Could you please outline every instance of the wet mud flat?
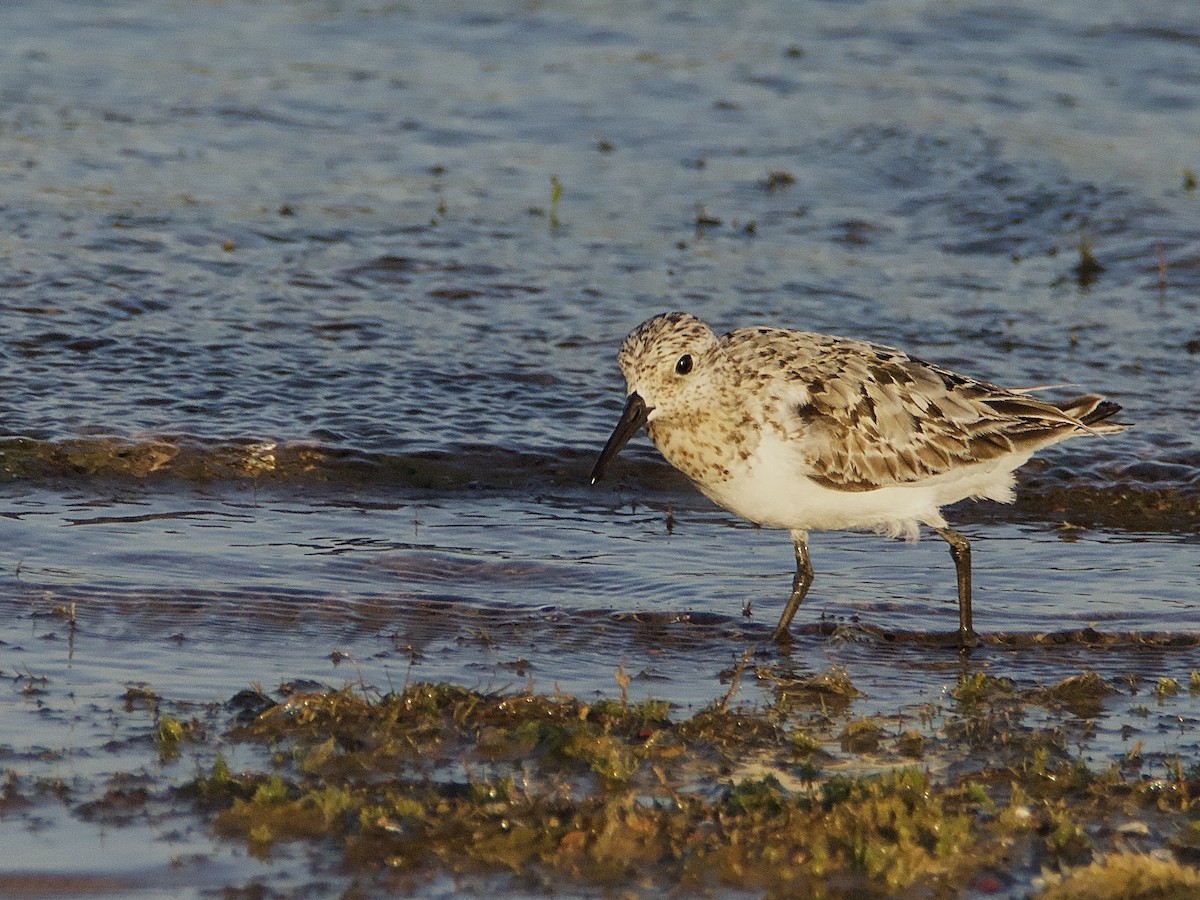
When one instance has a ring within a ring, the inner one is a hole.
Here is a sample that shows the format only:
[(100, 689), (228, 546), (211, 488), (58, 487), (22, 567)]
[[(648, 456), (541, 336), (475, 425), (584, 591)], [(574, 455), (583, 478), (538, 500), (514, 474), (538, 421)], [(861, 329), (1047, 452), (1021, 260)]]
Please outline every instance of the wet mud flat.
[[(441, 618), (444, 642), (461, 656), (494, 657), (489, 681), (421, 681), (422, 664), (378, 668), (387, 654), (334, 653), (325, 668), (271, 687), (215, 672), (203, 688), (193, 672), (173, 673), (158, 655), (135, 661), (89, 694), (87, 657), (107, 636), (93, 605), (89, 635), (73, 606), (26, 599), (31, 636), (75, 663), (55, 668), (6, 640), (8, 655), (31, 663), (2, 673), (14, 731), (0, 741), (0, 826), (14, 860), (0, 877), (0, 896), (443, 896), (447, 893), (573, 896), (659, 893), (823, 897), (1183, 897), (1197, 889), (1200, 828), (1194, 824), (1200, 787), (1200, 633), (1122, 633), (1094, 628), (1034, 634), (989, 634), (971, 654), (958, 653), (952, 633), (890, 631), (859, 623), (808, 623), (786, 649), (765, 642), (766, 627), (734, 616), (572, 615), (502, 610)], [(618, 664), (577, 664), (571, 693), (554, 684), (563, 620)], [(416, 651), (393, 642), (393, 661)], [(437, 656), (437, 640), (426, 640), (421, 653)], [(703, 686), (682, 683), (707, 671)]]
[[(386, 693), (363, 683), (334, 691), (292, 684), (270, 694), (247, 688), (220, 705), (175, 704), (146, 688), (128, 690), (120, 730), (130, 733), (120, 753), (135, 765), (96, 781), (41, 778), (8, 770), (0, 796), (0, 814), (35, 831), (66, 815), (103, 829), (117, 847), (125, 830), (184, 847), (160, 871), (78, 874), (51, 871), (9, 872), (0, 878), (3, 896), (124, 895), (169, 888), (228, 896), (372, 896), (385, 891), (437, 896), (450, 884), (467, 894), (590, 895), (595, 891), (708, 893), (821, 897), (908, 896), (1183, 897), (1200, 885), (1190, 862), (1200, 850), (1200, 830), (1193, 825), (1200, 770), (1195, 746), (1172, 753), (1148, 752), (1140, 741), (1116, 758), (1099, 759), (1083, 750), (1111, 707), (1134, 703), (1124, 716), (1143, 725), (1194, 714), (1200, 680), (1116, 684), (1088, 671), (1044, 688), (1024, 689), (979, 671), (961, 676), (941, 702), (895, 715), (857, 715), (855, 685), (840, 668), (796, 679), (751, 662), (729, 673), (728, 694), (687, 716), (664, 701), (614, 697), (586, 702), (562, 693), (484, 693), (448, 684), (414, 684)], [(740, 678), (770, 682), (773, 703), (746, 703), (737, 696)], [(215, 846), (195, 850), (208, 834)]]
[(7, 728), (0, 739), (1, 896), (251, 896), (714, 894), (736, 896), (1125, 897), (1149, 883), (1152, 897), (1190, 895), (1200, 844), (1194, 796), (1200, 789), (1200, 624), (1195, 609), (1195, 486), (1136, 468), (1103, 481), (1063, 458), (1030, 467), (1014, 507), (967, 506), (954, 512), (980, 533), (982, 645), (963, 655), (951, 626), (952, 569), (939, 547), (888, 548), (878, 536), (833, 536), (821, 543), (822, 580), (783, 648), (769, 642), (775, 593), (788, 583), (786, 540), (747, 528), (698, 499), (662, 462), (635, 453), (606, 492), (582, 488), (592, 454), (459, 452), (372, 453), (315, 442), (227, 441), (164, 435), (0, 440), (8, 534), (14, 549), (0, 586), (0, 671)]
[[(591, 454), (540, 454), (464, 453), (372, 454), (318, 443), (220, 442), (167, 435), (136, 439), (10, 440), (0, 444), (9, 479), (3, 490), (14, 556), (0, 593), (4, 733), (0, 737), (0, 830), (6, 849), (0, 896), (302, 896), (696, 894), (834, 897), (949, 896), (1130, 896), (1131, 885), (1160, 884), (1150, 896), (1189, 896), (1200, 851), (1194, 798), (1200, 789), (1200, 623), (1192, 611), (1195, 495), (1188, 483), (1144, 482), (1141, 469), (1103, 485), (1062, 463), (1032, 467), (1015, 507), (967, 507), (956, 512), (980, 529), (982, 645), (962, 655), (951, 627), (951, 567), (938, 547), (888, 549), (877, 536), (838, 536), (822, 544), (822, 580), (784, 647), (769, 643), (773, 593), (787, 584), (787, 548), (711, 509), (660, 462), (634, 455), (607, 492), (581, 488)], [(1136, 572), (1130, 560), (1155, 558), (1154, 572)]]

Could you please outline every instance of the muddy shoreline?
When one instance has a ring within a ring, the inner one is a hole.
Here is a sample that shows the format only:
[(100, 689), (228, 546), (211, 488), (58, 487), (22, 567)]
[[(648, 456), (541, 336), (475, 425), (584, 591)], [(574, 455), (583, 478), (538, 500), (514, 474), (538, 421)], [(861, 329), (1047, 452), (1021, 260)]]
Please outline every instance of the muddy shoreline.
[[(1200, 704), (1200, 674), (1147, 681), (1084, 670), (1053, 684), (1026, 687), (966, 662), (940, 699), (888, 714), (864, 712), (861, 692), (844, 668), (799, 675), (760, 654), (747, 654), (724, 675), (725, 694), (690, 712), (665, 701), (629, 697), (630, 672), (617, 668), (614, 689), (590, 700), (527, 689), (485, 692), (448, 684), (416, 683), (391, 691), (360, 682), (335, 690), (300, 681), (269, 692), (250, 686), (219, 704), (176, 703), (147, 685), (128, 687), (115, 727), (125, 735), (119, 752), (136, 765), (98, 779), (47, 779), (19, 773), (20, 757), (5, 755), (0, 817), (30, 826), (64, 815), (119, 832), (157, 827), (200, 832), (256, 861), (259, 874), (224, 885), (222, 896), (368, 896), (398, 891), (435, 896), (447, 878), (467, 893), (503, 891), (571, 897), (615, 891), (818, 897), (896, 896), (1125, 897), (1149, 880), (1159, 886), (1153, 897), (1182, 896), (1200, 883), (1192, 868), (1200, 842), (1191, 822), (1200, 785), (1200, 749), (1189, 743), (1172, 752), (1151, 751), (1139, 739), (1120, 755), (1095, 754), (1089, 745), (1097, 731), (1117, 727), (1137, 732), (1171, 718), (1193, 720)], [(0, 874), (0, 896), (115, 895), (170, 883), (204, 885), (220, 873), (213, 853), (179, 856), (169, 877), (26, 870)], [(19, 676), (13, 685), (33, 697), (52, 686)], [(765, 687), (767, 703), (745, 696)]]

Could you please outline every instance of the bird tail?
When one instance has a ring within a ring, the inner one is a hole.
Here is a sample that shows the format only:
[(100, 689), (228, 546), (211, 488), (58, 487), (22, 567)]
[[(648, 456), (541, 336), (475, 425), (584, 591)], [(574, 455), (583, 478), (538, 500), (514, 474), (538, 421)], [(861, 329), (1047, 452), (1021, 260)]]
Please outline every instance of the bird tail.
[(1107, 421), (1122, 409), (1120, 405), (1097, 394), (1086, 394), (1068, 400), (1054, 403), (1060, 410), (1076, 419), (1090, 431), (1099, 434), (1118, 433), (1131, 426), (1127, 423), (1112, 422)]

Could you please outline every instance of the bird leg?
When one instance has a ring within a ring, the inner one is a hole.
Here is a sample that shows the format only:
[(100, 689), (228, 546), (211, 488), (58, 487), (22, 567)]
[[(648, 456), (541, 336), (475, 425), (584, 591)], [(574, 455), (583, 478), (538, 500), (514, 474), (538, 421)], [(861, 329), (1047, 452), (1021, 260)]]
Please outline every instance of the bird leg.
[(959, 640), (961, 646), (965, 648), (977, 642), (972, 623), (971, 549), (969, 541), (961, 534), (947, 527), (934, 529), (950, 546), (950, 551), (956, 567), (960, 614)]
[(793, 589), (772, 638), (776, 642), (790, 641), (789, 626), (805, 597), (814, 577), (807, 544), (807, 533), (803, 531), (792, 531), (796, 561), (796, 572), (793, 582)]

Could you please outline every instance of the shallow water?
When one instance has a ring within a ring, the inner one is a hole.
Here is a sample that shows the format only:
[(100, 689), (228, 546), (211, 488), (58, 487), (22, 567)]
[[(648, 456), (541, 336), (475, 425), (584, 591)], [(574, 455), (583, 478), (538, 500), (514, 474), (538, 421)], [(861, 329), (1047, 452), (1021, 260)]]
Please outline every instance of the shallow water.
[[(1090, 667), (1110, 676), (1185, 677), (1200, 658), (1196, 364), (1200, 356), (1200, 195), (1184, 179), (1200, 167), (1200, 29), (1181, 4), (886, 4), (546, 3), (401, 5), (305, 3), (16, 3), (0, 9), (0, 225), (3, 391), (0, 671), (13, 688), (0, 702), (6, 767), (70, 771), (86, 781), (141, 762), (146, 732), (111, 715), (132, 682), (179, 703), (220, 703), (251, 683), (437, 680), (612, 694), (618, 663), (637, 675), (631, 691), (697, 707), (728, 690), (721, 673), (767, 635), (791, 581), (787, 536), (750, 528), (706, 504), (638, 438), (596, 490), (585, 477), (622, 404), (614, 351), (629, 328), (664, 308), (688, 308), (721, 329), (766, 322), (877, 339), (1003, 384), (1078, 384), (1113, 396), (1138, 428), (1117, 438), (1075, 441), (1030, 469), (1016, 509), (967, 508), (951, 515), (976, 542), (977, 628), (993, 636), (974, 662), (1021, 682), (1050, 682)], [(843, 664), (877, 710), (935, 699), (956, 676), (952, 564), (939, 540), (908, 547), (867, 535), (815, 536), (816, 581), (788, 664), (815, 671)], [(0, 871), (66, 872), (33, 849), (45, 840), (95, 841), (97, 828), (70, 816), (39, 833), (1, 816)], [(181, 892), (249, 878), (246, 860), (224, 860), (198, 833), (184, 842), (214, 856), (176, 885)], [(131, 876), (179, 851), (138, 852), (114, 839), (100, 864), (70, 870)], [(1092, 627), (1116, 643), (1034, 644), (1033, 636)], [(1105, 268), (1091, 280), (1076, 272), (1083, 240)], [(1096, 737), (1099, 756), (1127, 750), (1114, 725)], [(118, 732), (134, 748), (103, 750)], [(1148, 645), (1139, 632), (1178, 637)]]

